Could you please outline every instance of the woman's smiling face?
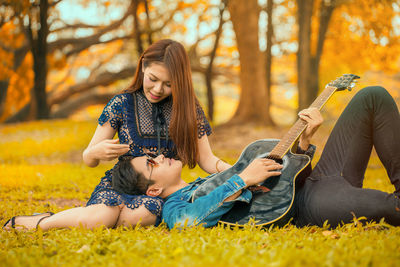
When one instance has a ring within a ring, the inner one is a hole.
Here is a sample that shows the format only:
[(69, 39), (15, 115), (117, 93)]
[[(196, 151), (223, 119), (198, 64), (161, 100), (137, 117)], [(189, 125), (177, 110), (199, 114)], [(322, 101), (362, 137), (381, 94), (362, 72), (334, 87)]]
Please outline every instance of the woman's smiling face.
[(144, 93), (149, 102), (154, 103), (158, 103), (172, 94), (170, 75), (168, 70), (163, 63), (153, 63), (146, 67), (147, 68), (142, 67), (144, 75), (143, 80), (143, 85)]

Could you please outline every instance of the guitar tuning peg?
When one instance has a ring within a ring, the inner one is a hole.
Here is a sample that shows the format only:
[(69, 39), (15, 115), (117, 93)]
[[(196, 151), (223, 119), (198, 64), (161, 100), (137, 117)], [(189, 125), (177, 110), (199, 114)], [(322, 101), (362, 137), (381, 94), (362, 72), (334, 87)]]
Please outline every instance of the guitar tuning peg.
[(350, 92), (355, 85), (355, 82), (352, 82), (347, 88)]

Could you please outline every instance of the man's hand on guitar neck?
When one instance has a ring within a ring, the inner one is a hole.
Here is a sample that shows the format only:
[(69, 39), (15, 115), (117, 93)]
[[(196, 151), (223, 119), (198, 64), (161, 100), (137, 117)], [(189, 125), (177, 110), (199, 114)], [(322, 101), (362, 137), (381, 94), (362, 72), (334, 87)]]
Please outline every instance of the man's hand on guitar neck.
[(246, 188), (250, 186), (258, 184), (273, 176), (277, 176), (281, 174), (282, 165), (277, 163), (273, 160), (264, 158), (255, 158), (239, 175), (246, 184)]
[(323, 119), (319, 109), (315, 108), (310, 108), (302, 110), (298, 113), (299, 117), (306, 122), (307, 122), (307, 127), (304, 131), (300, 137), (299, 141), (299, 145), (302, 150), (307, 150), (309, 146), (311, 139), (323, 121)]

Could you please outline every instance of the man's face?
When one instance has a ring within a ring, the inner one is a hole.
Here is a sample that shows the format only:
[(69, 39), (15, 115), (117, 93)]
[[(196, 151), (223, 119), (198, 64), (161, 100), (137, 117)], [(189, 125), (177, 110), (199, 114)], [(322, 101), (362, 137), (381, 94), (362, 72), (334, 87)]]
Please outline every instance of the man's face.
[(149, 160), (147, 156), (133, 158), (131, 161), (133, 168), (144, 175), (146, 179), (153, 181), (157, 185), (164, 187), (175, 184), (180, 181), (181, 177), (182, 165), (181, 161), (168, 158), (165, 158), (163, 154)]

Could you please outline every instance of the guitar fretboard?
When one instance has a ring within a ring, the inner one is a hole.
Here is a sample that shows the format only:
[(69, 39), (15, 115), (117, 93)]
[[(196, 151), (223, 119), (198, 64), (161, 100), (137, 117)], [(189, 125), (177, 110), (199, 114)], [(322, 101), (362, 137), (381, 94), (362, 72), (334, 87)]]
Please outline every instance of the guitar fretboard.
[[(299, 118), (296, 122), (269, 154), (268, 158), (278, 159), (282, 159), (285, 154), (286, 154), (306, 128), (308, 124), (304, 121)], [(316, 108), (320, 110), (323, 106), (329, 99), (337, 89), (337, 87), (330, 86), (326, 86), (324, 90), (315, 100), (310, 106), (310, 108)]]

